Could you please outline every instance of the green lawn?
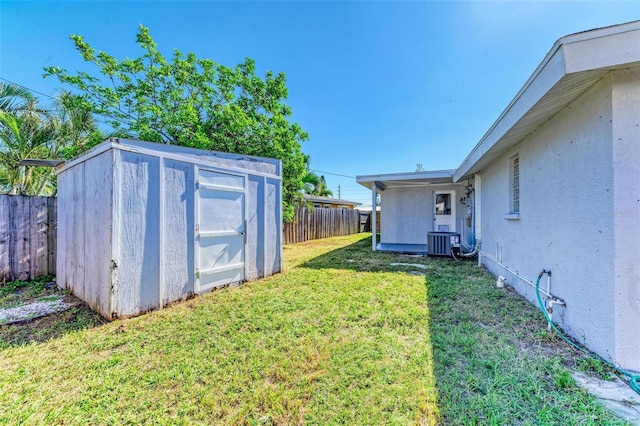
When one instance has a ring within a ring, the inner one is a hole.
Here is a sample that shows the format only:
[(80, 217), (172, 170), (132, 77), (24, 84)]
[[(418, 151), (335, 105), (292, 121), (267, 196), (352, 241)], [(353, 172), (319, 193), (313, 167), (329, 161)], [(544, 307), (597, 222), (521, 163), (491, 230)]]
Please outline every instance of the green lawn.
[[(574, 384), (565, 367), (576, 362), (546, 330), (543, 318), (536, 309), (508, 290), (495, 290), (492, 278), (471, 262), (456, 262), (370, 252), (370, 235), (358, 235), (285, 246), (285, 273), (232, 289), (225, 289), (136, 318), (104, 324), (86, 311), (78, 310), (74, 316), (59, 314), (40, 326), (54, 331), (35, 333), (33, 325), (0, 326), (0, 424), (345, 424), (349, 425), (416, 424), (622, 424)], [(389, 266), (392, 262), (424, 264), (427, 270), (411, 266)]]

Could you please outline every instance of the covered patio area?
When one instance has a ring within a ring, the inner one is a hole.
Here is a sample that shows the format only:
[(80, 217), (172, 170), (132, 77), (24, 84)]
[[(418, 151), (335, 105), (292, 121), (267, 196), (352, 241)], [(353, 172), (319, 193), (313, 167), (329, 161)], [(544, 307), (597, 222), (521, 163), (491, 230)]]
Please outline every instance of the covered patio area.
[[(372, 205), (376, 205), (380, 195), (380, 213), (384, 212), (384, 216), (380, 221), (380, 230), (373, 226), (372, 250), (379, 251), (413, 254), (428, 254), (428, 234), (435, 231), (442, 232), (455, 232), (460, 234), (463, 247), (470, 248), (474, 243), (472, 228), (473, 224), (472, 213), (472, 187), (470, 181), (464, 181), (454, 185), (452, 177), (455, 169), (429, 171), (357, 176), (357, 182), (371, 190)], [(376, 212), (372, 211), (372, 224), (376, 223)], [(379, 231), (380, 241), (376, 238)]]

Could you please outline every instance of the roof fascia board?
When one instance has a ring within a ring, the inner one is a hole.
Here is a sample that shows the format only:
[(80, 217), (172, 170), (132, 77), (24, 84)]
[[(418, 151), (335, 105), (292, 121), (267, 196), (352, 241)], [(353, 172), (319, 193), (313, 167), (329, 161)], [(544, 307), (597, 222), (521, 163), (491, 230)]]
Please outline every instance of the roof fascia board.
[(565, 44), (611, 36), (633, 31), (640, 29), (640, 20), (637, 20), (629, 22), (583, 31), (567, 35), (560, 38)]
[(586, 39), (569, 36), (564, 43), (565, 49), (565, 55), (567, 74), (574, 73), (590, 70), (607, 69), (625, 64), (640, 62), (640, 22), (636, 22), (636, 25), (627, 31), (610, 34), (606, 33), (598, 37), (594, 37)]
[[(478, 162), (509, 130), (515, 124), (566, 74), (611, 67), (640, 61), (640, 20), (627, 23), (574, 34), (560, 38), (555, 44), (507, 107), (473, 149), (454, 173), (453, 180), (457, 182), (479, 171)], [(621, 44), (626, 47), (620, 49)]]
[[(126, 146), (130, 146), (143, 148), (160, 151), (167, 153), (182, 155), (195, 155), (202, 156), (204, 151), (205, 155), (217, 158), (232, 160), (245, 160), (266, 163), (279, 167), (282, 160), (272, 158), (255, 156), (223, 152), (211, 150), (206, 150), (178, 145), (172, 144), (151, 142), (132, 139), (111, 139), (117, 143)], [(116, 144), (114, 147), (118, 147)]]
[[(220, 170), (224, 169), (277, 179), (281, 179), (282, 162), (278, 159), (267, 158), (202, 150), (194, 148), (134, 140), (111, 138), (87, 151), (79, 156), (58, 166), (55, 171), (58, 175), (66, 170), (101, 154), (111, 149), (115, 149), (125, 151), (166, 158), (207, 167), (214, 167)], [(266, 163), (276, 167), (274, 172), (255, 170), (225, 164), (221, 165), (212, 163), (212, 158), (220, 158), (226, 160), (241, 160)]]
[(559, 82), (566, 72), (564, 53), (562, 45), (559, 40), (554, 47), (510, 103), (462, 163), (456, 170), (453, 176), (453, 181), (457, 182), (467, 177), (475, 172), (474, 167), (480, 159), (552, 88)]
[(458, 184), (451, 182), (427, 183), (429, 182), (420, 182), (416, 183), (408, 184), (410, 183), (396, 184), (387, 187), (387, 189), (411, 188), (420, 188), (441, 187), (452, 187), (465, 186), (464, 184), (458, 183)]
[(422, 172), (396, 173), (391, 174), (369, 175), (364, 175), (356, 176), (356, 181), (361, 184), (367, 182), (383, 181), (406, 180), (436, 179), (448, 178), (452, 176), (455, 170), (451, 169), (441, 170)]

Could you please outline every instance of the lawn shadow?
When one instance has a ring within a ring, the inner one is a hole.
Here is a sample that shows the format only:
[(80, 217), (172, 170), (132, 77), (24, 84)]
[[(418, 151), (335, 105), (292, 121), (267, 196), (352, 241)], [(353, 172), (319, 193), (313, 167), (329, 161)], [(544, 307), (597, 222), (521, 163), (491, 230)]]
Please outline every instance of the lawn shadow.
[[(428, 350), (432, 365), (438, 408), (443, 423), (503, 424), (532, 424), (536, 423), (575, 424), (590, 424), (589, 419), (600, 418), (617, 425), (617, 420), (576, 386), (567, 370), (580, 361), (581, 355), (573, 352), (555, 335), (548, 332), (544, 318), (537, 308), (510, 287), (496, 288), (495, 278), (473, 260), (460, 261), (371, 251), (371, 238), (364, 238), (346, 246), (339, 246), (320, 255), (299, 263), (298, 267), (369, 272), (385, 272), (423, 275), (426, 293), (424, 302), (428, 312), (428, 320), (424, 332), (429, 335), (430, 343)], [(547, 401), (557, 401), (550, 406)]]
[(297, 264), (300, 267), (318, 269), (341, 269), (357, 271), (376, 272), (403, 271), (407, 272), (414, 271), (426, 272), (434, 268), (434, 265), (444, 261), (446, 263), (453, 262), (446, 259), (429, 258), (421, 255), (413, 255), (374, 251), (371, 250), (371, 237), (360, 240), (346, 246), (339, 246), (335, 249)]

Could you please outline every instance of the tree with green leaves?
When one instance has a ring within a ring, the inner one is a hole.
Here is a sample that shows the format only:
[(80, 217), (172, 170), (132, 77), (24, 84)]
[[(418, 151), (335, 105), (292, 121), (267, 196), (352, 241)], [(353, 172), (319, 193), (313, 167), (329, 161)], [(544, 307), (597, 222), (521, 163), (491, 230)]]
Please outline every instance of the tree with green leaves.
[(311, 171), (307, 171), (303, 179), (304, 185), (304, 190), (307, 195), (312, 195), (316, 196), (329, 197), (333, 196), (332, 190), (328, 189), (325, 177), (322, 175), (319, 176), (315, 173)]
[(309, 137), (298, 124), (289, 122), (293, 110), (285, 104), (288, 94), (284, 72), (276, 74), (268, 71), (263, 79), (255, 74), (255, 62), (249, 58), (232, 69), (211, 60), (198, 58), (192, 53), (184, 54), (175, 49), (170, 61), (162, 55), (146, 27), (140, 26), (136, 40), (143, 52), (139, 58), (118, 60), (104, 51), (97, 51), (78, 35), (71, 36), (77, 50), (85, 61), (96, 66), (99, 72), (98, 76), (82, 72), (72, 74), (60, 67), (47, 67), (44, 76), (56, 76), (60, 82), (70, 85), (76, 89), (93, 112), (104, 118), (118, 136), (240, 154), (280, 158), (283, 163), (283, 195), (285, 220), (293, 217), (295, 200), (303, 186), (302, 180), (305, 174), (305, 163), (300, 144)]
[(0, 112), (4, 112), (11, 113), (17, 111), (26, 109), (33, 97), (29, 90), (16, 84), (10, 83), (0, 82)]
[(49, 167), (27, 167), (19, 164), (23, 159), (52, 159), (71, 158), (105, 139), (105, 135), (98, 128), (93, 116), (81, 98), (64, 91), (56, 98), (52, 109), (40, 107), (39, 100), (26, 89), (18, 85), (1, 83), (0, 88), (0, 192), (13, 194), (36, 195), (50, 195), (56, 192), (56, 181), (54, 171)]
[(112, 135), (105, 133), (100, 129), (89, 104), (80, 96), (67, 91), (62, 91), (56, 98), (52, 117), (56, 126), (57, 131), (56, 138), (56, 152), (57, 158), (64, 159), (70, 159), (77, 156), (83, 152), (102, 142)]
[(25, 167), (19, 163), (24, 159), (44, 159), (51, 158), (56, 146), (56, 127), (53, 121), (48, 118), (45, 111), (38, 108), (37, 99), (31, 99), (23, 107), (15, 111), (0, 111), (0, 190), (4, 193), (30, 195), (48, 195), (55, 191), (55, 176), (50, 167)]

